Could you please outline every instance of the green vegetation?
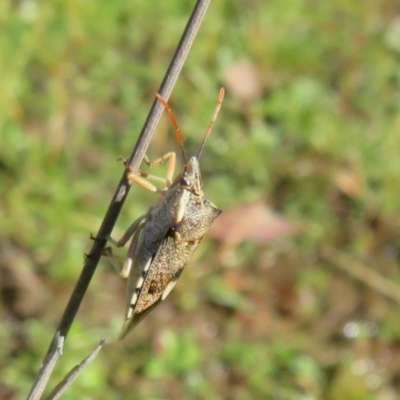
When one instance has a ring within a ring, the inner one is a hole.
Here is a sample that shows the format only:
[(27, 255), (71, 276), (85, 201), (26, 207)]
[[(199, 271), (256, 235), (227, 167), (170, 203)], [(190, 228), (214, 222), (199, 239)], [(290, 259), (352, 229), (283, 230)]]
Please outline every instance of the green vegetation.
[[(108, 344), (62, 398), (69, 399), (160, 399), (393, 400), (400, 391), (399, 307), (400, 150), (400, 22), (396, 2), (381, 0), (320, 2), (309, 0), (277, 1), (213, 1), (170, 101), (185, 138), (188, 155), (196, 152), (215, 106), (220, 85), (227, 88), (226, 100), (201, 160), (207, 196), (224, 210), (257, 200), (298, 227), (298, 234), (258, 244), (244, 238), (232, 249), (222, 240), (205, 239), (169, 298), (122, 342), (115, 342), (124, 316), (125, 286), (106, 259), (102, 261), (69, 336), (51, 382), (53, 386), (105, 336)], [(129, 155), (195, 1), (134, 1), (4, 1), (0, 2), (0, 316), (0, 398), (23, 399), (29, 389), (80, 272), (84, 253), (90, 249), (89, 233), (96, 233), (123, 171), (116, 157)], [(116, 237), (157, 198), (134, 187), (112, 236)], [(151, 159), (177, 147), (168, 119), (164, 116), (148, 152)], [(243, 76), (243, 59), (251, 69)], [(252, 92), (247, 78), (256, 82)], [(165, 174), (162, 165), (156, 173)]]

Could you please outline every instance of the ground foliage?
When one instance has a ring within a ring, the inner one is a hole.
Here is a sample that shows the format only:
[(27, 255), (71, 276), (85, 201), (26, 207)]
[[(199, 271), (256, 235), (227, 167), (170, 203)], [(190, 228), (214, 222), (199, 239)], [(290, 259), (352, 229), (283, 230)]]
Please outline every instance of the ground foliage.
[[(400, 21), (396, 1), (382, 0), (320, 2), (315, 0), (267, 1), (213, 1), (171, 100), (190, 154), (195, 153), (210, 118), (220, 86), (226, 85), (227, 98), (202, 158), (206, 193), (223, 210), (262, 210), (260, 220), (253, 211), (243, 230), (239, 228), (244, 219), (232, 217), (203, 243), (170, 297), (123, 342), (115, 342), (124, 314), (125, 286), (106, 259), (101, 263), (66, 343), (64, 354), (56, 368), (52, 384), (88, 354), (102, 336), (109, 341), (94, 363), (84, 372), (63, 398), (132, 399), (322, 399), (395, 400), (400, 389), (399, 249), (400, 123)], [(82, 267), (83, 255), (90, 247), (89, 232), (96, 232), (123, 170), (116, 157), (129, 154), (194, 3), (190, 1), (105, 1), (5, 1), (0, 2), (0, 284), (1, 294), (0, 399), (22, 399), (28, 391)], [(113, 236), (117, 236), (156, 199), (136, 187), (127, 202)], [(164, 117), (149, 150), (150, 159), (177, 147), (168, 120)], [(260, 225), (269, 214), (276, 224)], [(232, 225), (240, 234), (232, 240)], [(283, 234), (280, 223), (291, 228)]]

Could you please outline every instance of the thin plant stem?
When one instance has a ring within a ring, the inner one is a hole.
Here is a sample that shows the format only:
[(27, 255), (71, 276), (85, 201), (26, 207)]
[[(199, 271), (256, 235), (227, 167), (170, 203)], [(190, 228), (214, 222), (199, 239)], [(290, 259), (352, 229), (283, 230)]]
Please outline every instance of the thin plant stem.
[[(110, 235), (115, 224), (130, 188), (124, 171), (90, 251), (86, 257), (81, 274), (72, 293), (58, 327), (28, 396), (28, 400), (36, 400), (40, 399), (49, 379), (58, 358), (62, 351), (61, 345), (65, 340), (96, 269), (99, 261), (107, 243), (106, 237)], [(159, 92), (164, 98), (168, 99), (176, 82), (208, 8), (210, 0), (197, 0), (191, 15), (160, 87)], [(162, 105), (155, 99), (150, 110), (132, 153), (128, 160), (128, 164), (134, 169), (138, 169), (144, 157), (163, 110)]]

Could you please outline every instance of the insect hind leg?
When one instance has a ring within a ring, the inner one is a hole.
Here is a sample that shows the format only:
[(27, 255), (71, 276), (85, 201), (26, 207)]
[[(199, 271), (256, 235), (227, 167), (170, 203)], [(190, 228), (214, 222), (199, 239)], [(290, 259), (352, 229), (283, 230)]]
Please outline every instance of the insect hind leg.
[(117, 261), (117, 258), (122, 258), (117, 256), (113, 253), (113, 252), (111, 247), (106, 247), (103, 252), (102, 255), (108, 257), (110, 260), (112, 265), (118, 274), (121, 275), (122, 271)]

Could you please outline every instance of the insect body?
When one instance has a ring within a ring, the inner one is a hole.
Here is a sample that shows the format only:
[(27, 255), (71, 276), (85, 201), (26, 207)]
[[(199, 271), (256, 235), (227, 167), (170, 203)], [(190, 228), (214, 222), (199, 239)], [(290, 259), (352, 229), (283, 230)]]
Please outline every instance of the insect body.
[[(123, 246), (131, 239), (127, 256), (120, 275), (128, 279), (127, 296), (127, 303), (125, 321), (119, 338), (121, 339), (131, 330), (162, 301), (168, 296), (197, 246), (221, 211), (206, 198), (203, 191), (199, 159), (206, 140), (210, 134), (220, 108), (224, 95), (224, 89), (220, 89), (219, 100), (197, 156), (186, 161), (181, 133), (174, 116), (166, 101), (157, 93), (158, 99), (166, 109), (175, 129), (175, 134), (180, 145), (185, 162), (184, 171), (172, 183), (172, 178), (175, 168), (175, 153), (170, 152), (152, 163), (145, 157), (145, 162), (152, 168), (167, 159), (167, 177), (163, 179), (127, 168), (127, 177), (130, 182), (134, 182), (150, 190), (161, 194), (158, 204), (148, 210), (146, 214), (137, 219), (118, 242), (114, 242), (110, 237), (109, 240), (119, 247)], [(166, 189), (160, 191), (150, 180), (164, 181)]]

